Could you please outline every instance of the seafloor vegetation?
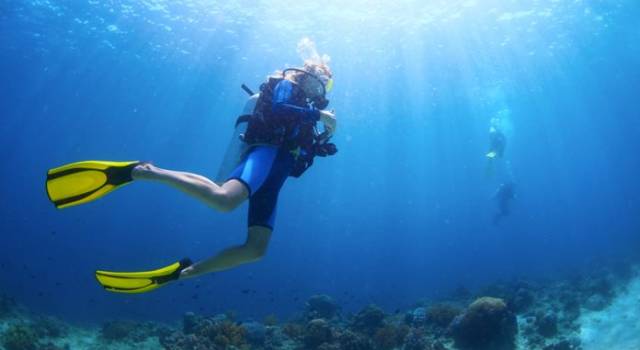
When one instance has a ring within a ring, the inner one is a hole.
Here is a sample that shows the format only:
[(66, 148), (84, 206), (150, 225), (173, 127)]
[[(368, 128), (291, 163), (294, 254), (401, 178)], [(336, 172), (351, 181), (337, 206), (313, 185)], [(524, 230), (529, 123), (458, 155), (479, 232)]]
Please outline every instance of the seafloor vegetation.
[(388, 313), (374, 305), (369, 305), (352, 314), (345, 314), (331, 297), (326, 295), (311, 296), (301, 308), (301, 313), (282, 323), (273, 315), (261, 321), (239, 320), (231, 313), (208, 316), (186, 312), (179, 326), (124, 320), (110, 320), (97, 329), (78, 328), (52, 317), (33, 314), (6, 296), (0, 298), (0, 347), (6, 350), (123, 349), (209, 350), (228, 349), (308, 349), (331, 350), (439, 350), (444, 349), (503, 350), (516, 349), (547, 350), (604, 349), (614, 344), (618, 350), (637, 345), (638, 319), (640, 279), (639, 272), (628, 264), (619, 264), (562, 279), (543, 281), (516, 281), (496, 283), (476, 291), (460, 288), (446, 299), (420, 302), (410, 309)]

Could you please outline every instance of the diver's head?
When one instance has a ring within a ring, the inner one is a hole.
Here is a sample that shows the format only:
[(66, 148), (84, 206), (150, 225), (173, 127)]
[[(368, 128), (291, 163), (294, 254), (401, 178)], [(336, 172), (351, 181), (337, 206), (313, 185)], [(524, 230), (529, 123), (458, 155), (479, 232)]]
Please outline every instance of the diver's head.
[(299, 69), (309, 74), (302, 74), (296, 82), (299, 83), (307, 96), (312, 99), (320, 97), (325, 98), (325, 94), (330, 92), (333, 86), (332, 73), (329, 66), (330, 58), (327, 54), (320, 55), (314, 42), (308, 38), (304, 38), (299, 41), (297, 48), (298, 53), (303, 62), (303, 67)]
[(311, 99), (324, 98), (331, 89), (333, 84), (330, 68), (325, 64), (318, 64), (309, 62), (305, 62), (304, 66), (300, 68), (290, 68), (283, 70), (283, 77), (299, 85), (307, 97)]
[(333, 85), (332, 73), (330, 68), (327, 63), (321, 62), (316, 62), (309, 60), (304, 62), (303, 70), (307, 71), (318, 79), (322, 84), (324, 88), (325, 93), (329, 93), (332, 89)]

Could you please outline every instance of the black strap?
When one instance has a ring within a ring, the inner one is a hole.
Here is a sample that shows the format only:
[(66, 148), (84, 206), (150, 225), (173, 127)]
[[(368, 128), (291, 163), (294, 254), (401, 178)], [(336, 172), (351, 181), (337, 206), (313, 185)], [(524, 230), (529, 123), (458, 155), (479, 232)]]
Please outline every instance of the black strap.
[(241, 87), (249, 96), (253, 96), (254, 94), (254, 93), (248, 86), (243, 83), (241, 86)]
[(252, 116), (253, 115), (240, 115), (236, 120), (235, 127), (242, 123), (246, 123), (249, 122), (249, 121)]

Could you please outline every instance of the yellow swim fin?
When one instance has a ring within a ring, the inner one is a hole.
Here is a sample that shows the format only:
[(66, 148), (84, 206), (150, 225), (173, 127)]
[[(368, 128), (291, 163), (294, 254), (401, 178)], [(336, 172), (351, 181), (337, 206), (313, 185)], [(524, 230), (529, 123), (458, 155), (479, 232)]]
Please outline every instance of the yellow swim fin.
[(89, 202), (99, 198), (120, 187), (132, 181), (131, 171), (137, 165), (141, 163), (137, 161), (119, 162), (105, 161), (82, 161), (80, 162), (72, 163), (49, 170), (47, 174), (46, 185), (47, 193), (51, 202), (59, 209), (81, 204)]
[(149, 292), (158, 288), (167, 283), (178, 279), (181, 271), (192, 265), (191, 259), (186, 258), (165, 267), (156, 270), (140, 272), (124, 272), (96, 271), (95, 275), (99, 283), (108, 291), (120, 293), (128, 293), (132, 294)]

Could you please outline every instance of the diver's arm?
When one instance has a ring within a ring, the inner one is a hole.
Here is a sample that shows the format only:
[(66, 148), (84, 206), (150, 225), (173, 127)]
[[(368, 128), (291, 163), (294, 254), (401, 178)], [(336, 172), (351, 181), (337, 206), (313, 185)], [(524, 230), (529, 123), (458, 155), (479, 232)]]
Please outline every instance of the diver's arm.
[(291, 81), (284, 79), (277, 84), (274, 90), (272, 102), (272, 111), (277, 115), (294, 115), (302, 121), (307, 121), (314, 122), (319, 120), (321, 115), (320, 110), (312, 107), (312, 108), (301, 107), (290, 103), (292, 98), (293, 84)]

